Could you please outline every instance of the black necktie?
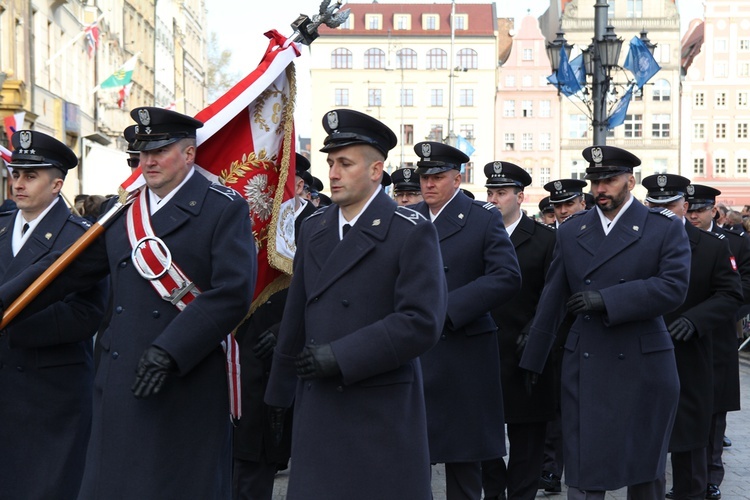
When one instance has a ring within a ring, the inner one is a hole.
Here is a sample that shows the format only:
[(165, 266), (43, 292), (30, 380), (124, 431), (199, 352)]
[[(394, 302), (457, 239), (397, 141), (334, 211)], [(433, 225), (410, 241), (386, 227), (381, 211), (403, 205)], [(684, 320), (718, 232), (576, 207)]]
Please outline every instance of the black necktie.
[(23, 237), (29, 228), (29, 224), (27, 223), (25, 223), (22, 228), (22, 235)]
[(349, 224), (344, 224), (342, 228), (342, 234), (343, 234), (342, 238), (345, 237), (348, 232), (351, 228), (351, 225)]

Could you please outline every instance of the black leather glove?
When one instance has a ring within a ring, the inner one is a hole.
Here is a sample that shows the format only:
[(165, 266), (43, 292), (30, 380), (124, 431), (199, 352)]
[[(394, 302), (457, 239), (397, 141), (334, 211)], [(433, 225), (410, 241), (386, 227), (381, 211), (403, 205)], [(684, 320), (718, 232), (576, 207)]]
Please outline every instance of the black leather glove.
[(523, 370), (524, 381), (524, 385), (527, 395), (530, 396), (532, 395), (533, 387), (538, 383), (539, 374), (535, 372), (527, 370)]
[(287, 409), (282, 407), (268, 406), (268, 412), (269, 422), (274, 442), (276, 446), (280, 445), (283, 437), (284, 423)]
[(679, 341), (687, 341), (691, 339), (696, 332), (696, 327), (691, 321), (684, 317), (679, 317), (669, 325), (668, 328), (669, 333), (674, 340)]
[(515, 353), (517, 358), (520, 360), (523, 354), (526, 345), (528, 340), (528, 332), (521, 332), (516, 339), (516, 348)]
[(261, 359), (267, 358), (272, 354), (277, 342), (275, 333), (270, 330), (266, 330), (260, 334), (257, 342), (252, 349), (256, 358)]
[(297, 373), (300, 378), (305, 379), (323, 378), (337, 375), (341, 372), (332, 350), (330, 343), (318, 346), (306, 346), (297, 357), (295, 363)]
[(572, 295), (566, 304), (569, 313), (574, 314), (580, 314), (588, 312), (601, 312), (606, 310), (604, 302), (600, 292), (596, 291), (586, 291), (584, 292), (578, 292)]
[(156, 394), (161, 390), (168, 375), (176, 370), (176, 364), (169, 354), (161, 348), (156, 346), (151, 346), (144, 351), (139, 363), (136, 372), (136, 379), (131, 389), (136, 398), (146, 398)]

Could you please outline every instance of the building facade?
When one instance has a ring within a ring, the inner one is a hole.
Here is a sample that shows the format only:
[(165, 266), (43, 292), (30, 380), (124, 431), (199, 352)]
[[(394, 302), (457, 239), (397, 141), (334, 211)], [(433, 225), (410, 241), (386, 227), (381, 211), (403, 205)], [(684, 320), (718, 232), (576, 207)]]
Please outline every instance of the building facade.
[(682, 61), (685, 74), (682, 92), (683, 121), (682, 128), (682, 174), (698, 183), (710, 185), (722, 191), (718, 201), (737, 209), (750, 204), (750, 179), (747, 174), (750, 161), (750, 4), (741, 0), (706, 0), (705, 4), (705, 21), (694, 21), (684, 35)]
[(413, 150), (414, 144), (426, 140), (455, 143), (458, 135), (467, 140), (475, 150), (464, 173), (464, 186), (480, 196), (484, 194), (482, 166), (495, 158), (495, 106), (498, 64), (497, 23), (494, 4), (457, 4), (452, 18), (452, 4), (364, 4), (346, 3), (351, 15), (346, 23), (335, 29), (320, 27), (320, 37), (310, 46), (313, 101), (311, 112), (314, 122), (311, 135), (313, 175), (327, 178), (325, 155), (317, 151), (325, 138), (325, 131), (316, 123), (326, 112), (335, 108), (349, 108), (370, 114), (387, 124), (398, 136), (399, 142), (386, 161), (387, 168), (392, 169), (415, 164), (417, 157)]

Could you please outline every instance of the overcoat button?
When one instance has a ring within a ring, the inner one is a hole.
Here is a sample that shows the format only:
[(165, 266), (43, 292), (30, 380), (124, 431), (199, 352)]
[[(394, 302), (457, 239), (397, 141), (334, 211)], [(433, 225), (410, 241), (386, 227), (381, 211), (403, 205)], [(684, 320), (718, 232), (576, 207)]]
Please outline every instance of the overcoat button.
[(583, 357), (586, 359), (590, 358), (589, 357), (589, 353), (588, 352), (584, 352), (586, 353), (583, 353)]
[(24, 372), (24, 367), (22, 366), (17, 366), (17, 371), (20, 372)]
[(584, 283), (587, 285), (591, 284), (591, 280), (590, 279), (586, 279)]
[(584, 318), (584, 320), (589, 321), (591, 319), (590, 315), (585, 315)]
[(127, 267), (127, 261), (125, 260), (123, 261), (121, 261), (119, 265), (122, 269), (123, 268)]
[(344, 307), (348, 307), (349, 305), (349, 301), (347, 300), (342, 300), (342, 304)]
[(160, 312), (157, 310), (153, 310), (152, 313), (153, 318), (159, 318), (160, 316)]
[(341, 392), (340, 393), (344, 391), (342, 390), (344, 390), (342, 386), (339, 386), (336, 388), (337, 392)]
[(619, 354), (618, 355), (618, 359), (622, 360), (625, 359), (625, 355), (621, 353)]
[(621, 284), (626, 282), (626, 280), (624, 279), (620, 279), (619, 282)]
[(441, 340), (446, 340), (447, 338), (448, 337), (444, 334), (441, 334)]
[(115, 350), (112, 354), (112, 358), (114, 359), (118, 359), (119, 355), (120, 354), (116, 351)]
[(318, 302), (319, 298), (320, 297), (315, 297), (313, 300), (314, 303)]
[(449, 271), (449, 267), (448, 266), (444, 266), (444, 272), (448, 272)]
[(115, 310), (115, 312), (119, 314), (122, 313), (123, 309), (123, 307), (121, 306), (117, 306)]

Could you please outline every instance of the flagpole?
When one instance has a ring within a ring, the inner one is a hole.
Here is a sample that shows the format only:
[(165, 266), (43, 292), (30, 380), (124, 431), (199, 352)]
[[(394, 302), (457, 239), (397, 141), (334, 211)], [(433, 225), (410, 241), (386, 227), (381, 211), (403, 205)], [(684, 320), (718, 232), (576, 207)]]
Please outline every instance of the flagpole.
[[(70, 40), (60, 49), (47, 60), (45, 64), (48, 67), (54, 59), (55, 59), (68, 49), (71, 46), (87, 34), (85, 28)], [(98, 23), (104, 16), (103, 12), (91, 25)]]

